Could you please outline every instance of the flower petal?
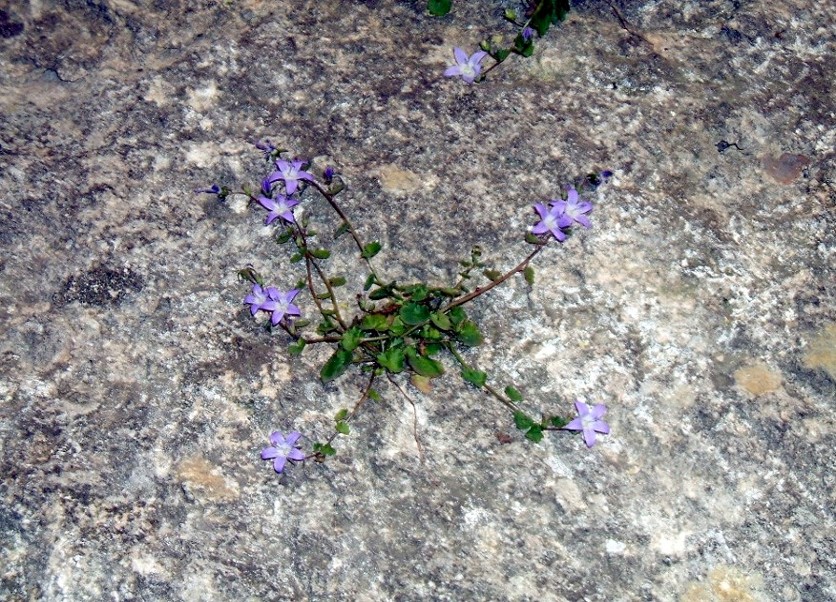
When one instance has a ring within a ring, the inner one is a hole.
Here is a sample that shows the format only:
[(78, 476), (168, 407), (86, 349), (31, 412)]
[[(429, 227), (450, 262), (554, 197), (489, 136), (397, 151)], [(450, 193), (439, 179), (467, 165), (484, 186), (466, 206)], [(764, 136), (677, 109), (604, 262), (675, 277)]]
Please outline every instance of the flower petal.
[(305, 454), (299, 449), (294, 448), (288, 453), (288, 458), (295, 461), (301, 461), (305, 459)]
[(597, 404), (591, 409), (590, 413), (593, 418), (597, 420), (603, 417), (607, 413), (607, 409), (605, 404)]
[(462, 48), (454, 47), (454, 54), (457, 64), (466, 64), (469, 58), (466, 52)]
[(590, 412), (589, 408), (586, 403), (577, 400), (574, 404), (577, 412), (578, 412), (579, 417), (587, 416)]
[(274, 459), (278, 454), (278, 450), (274, 447), (266, 447), (261, 452), (261, 457), (263, 460)]
[(593, 429), (599, 433), (604, 434), (610, 434), (610, 427), (606, 422), (599, 420), (593, 424)]
[(283, 435), (280, 431), (274, 431), (270, 434), (269, 439), (271, 445), (277, 447), (285, 442)]
[(297, 431), (292, 431), (286, 436), (285, 441), (288, 445), (292, 446), (295, 445), (298, 440), (301, 436), (301, 433)]
[(287, 458), (284, 456), (279, 456), (275, 458), (273, 465), (274, 469), (277, 473), (282, 473), (283, 470), (286, 463)]
[(480, 63), (488, 53), (484, 51), (478, 51), (472, 55), (468, 60), (470, 64), (476, 67), (481, 67)]
[(595, 432), (591, 429), (584, 429), (583, 433), (583, 437), (587, 447), (591, 447), (595, 445), (596, 441), (596, 437)]
[(563, 427), (563, 429), (568, 430), (579, 431), (584, 429), (583, 422), (581, 418), (575, 418)]

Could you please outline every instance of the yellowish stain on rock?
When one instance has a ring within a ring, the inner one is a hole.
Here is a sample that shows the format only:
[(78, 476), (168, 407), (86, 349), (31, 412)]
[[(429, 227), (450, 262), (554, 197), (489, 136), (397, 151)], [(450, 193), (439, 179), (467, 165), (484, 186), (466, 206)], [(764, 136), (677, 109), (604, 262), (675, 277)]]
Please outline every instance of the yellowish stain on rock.
[(826, 325), (820, 335), (812, 341), (807, 352), (804, 356), (803, 361), (806, 368), (813, 369), (822, 369), (826, 371), (833, 380), (836, 380), (836, 323), (831, 323)]
[(434, 178), (428, 178), (420, 176), (408, 170), (403, 169), (393, 164), (388, 164), (380, 168), (377, 173), (381, 186), (385, 192), (399, 196), (403, 196), (420, 191), (424, 189), (431, 189), (435, 187), (435, 183)]
[(782, 381), (780, 372), (770, 369), (766, 364), (759, 362), (738, 369), (733, 375), (737, 385), (749, 393), (757, 396), (778, 390)]
[(204, 457), (192, 457), (182, 460), (178, 465), (176, 470), (177, 478), (186, 484), (194, 495), (199, 499), (218, 501), (234, 499), (239, 497), (239, 491), (236, 483), (222, 475), (219, 469), (211, 464)]
[(718, 566), (711, 570), (704, 581), (690, 583), (680, 599), (681, 602), (759, 602), (766, 599), (761, 592), (762, 580), (759, 575), (748, 575), (733, 567), (725, 566)]

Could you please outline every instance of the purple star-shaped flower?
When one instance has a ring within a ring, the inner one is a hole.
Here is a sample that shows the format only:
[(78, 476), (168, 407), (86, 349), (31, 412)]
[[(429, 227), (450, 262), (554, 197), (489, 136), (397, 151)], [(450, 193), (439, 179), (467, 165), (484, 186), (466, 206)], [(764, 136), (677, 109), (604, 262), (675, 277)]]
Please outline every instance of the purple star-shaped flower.
[(274, 311), (277, 306), (276, 301), (271, 298), (279, 292), (273, 287), (262, 288), (260, 284), (254, 284), (252, 290), (251, 294), (244, 299), (244, 303), (250, 305), (250, 312), (254, 317), (259, 310), (270, 311)]
[(300, 289), (293, 289), (285, 293), (281, 292), (272, 287), (268, 289), (268, 297), (276, 304), (272, 310), (271, 323), (276, 326), (284, 317), (299, 316), (301, 315), (300, 309), (291, 302), (300, 291)]
[(479, 51), (468, 57), (467, 53), (457, 46), (454, 50), (454, 54), (457, 64), (446, 69), (443, 76), (450, 77), (460, 76), (467, 83), (473, 83), (480, 74), (482, 68), (480, 63), (485, 56), (487, 56), (487, 52)]
[(584, 440), (588, 447), (592, 447), (596, 442), (596, 433), (609, 434), (611, 428), (602, 419), (607, 410), (605, 404), (597, 404), (591, 410), (584, 402), (576, 401), (574, 405), (578, 413), (578, 417), (571, 421), (563, 428), (567, 430), (582, 431)]
[(290, 162), (280, 159), (275, 162), (278, 170), (267, 177), (271, 183), (281, 180), (285, 181), (286, 194), (291, 195), (297, 190), (300, 180), (314, 181), (313, 175), (301, 169), (304, 163), (301, 159)]
[(522, 30), (521, 36), (523, 40), (523, 41), (527, 42), (531, 40), (534, 34), (534, 30), (531, 27), (527, 26)]
[(580, 198), (577, 191), (573, 186), (569, 186), (566, 200), (556, 200), (551, 203), (552, 206), (559, 209), (561, 213), (570, 219), (570, 223), (575, 222), (579, 223), (585, 228), (592, 227), (587, 215), (592, 211), (592, 204)]
[(261, 195), (258, 199), (259, 203), (270, 211), (265, 219), (265, 224), (268, 225), (280, 217), (287, 222), (294, 223), (295, 219), (291, 209), (299, 204), (299, 200), (278, 194), (275, 200)]
[(541, 221), (530, 229), (533, 234), (539, 235), (551, 233), (560, 243), (566, 239), (566, 235), (563, 229), (569, 227), (572, 223), (572, 218), (563, 214), (566, 207), (559, 207), (555, 204), (552, 204), (548, 207), (540, 203), (536, 203), (533, 207), (540, 217)]
[(265, 448), (261, 451), (261, 458), (264, 460), (272, 460), (274, 470), (278, 473), (282, 473), (287, 460), (296, 461), (300, 461), (305, 459), (305, 455), (296, 445), (298, 440), (302, 435), (298, 432), (294, 431), (289, 433), (286, 438), (280, 431), (275, 431), (270, 434), (269, 440), (271, 445)]

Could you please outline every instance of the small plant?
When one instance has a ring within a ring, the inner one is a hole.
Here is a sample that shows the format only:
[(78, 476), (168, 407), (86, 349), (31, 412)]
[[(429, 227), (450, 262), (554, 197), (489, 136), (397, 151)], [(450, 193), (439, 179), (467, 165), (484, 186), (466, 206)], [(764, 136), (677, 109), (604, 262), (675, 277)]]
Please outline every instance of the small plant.
[[(519, 31), (510, 46), (505, 44), (503, 36), (495, 35), (480, 42), (480, 50), (469, 56), (460, 48), (453, 48), (456, 64), (448, 68), (443, 75), (450, 77), (459, 76), (467, 83), (483, 80), (489, 72), (501, 64), (510, 56), (514, 54), (524, 57), (531, 57), (534, 51), (534, 36), (544, 37), (551, 26), (564, 20), (570, 9), (569, 0), (537, 0), (525, 2), (524, 20), (520, 20), (516, 10), (508, 8), (504, 13), (505, 19), (519, 27)], [(449, 13), (452, 7), (452, 0), (428, 0), (427, 9), (432, 16), (443, 16)], [(481, 62), (488, 55), (496, 61), (483, 72)]]
[[(462, 260), (456, 281), (445, 285), (389, 280), (372, 262), (383, 247), (379, 241), (365, 242), (336, 199), (345, 186), (341, 177), (329, 166), (318, 181), (304, 160), (282, 158), (286, 151), (267, 141), (256, 144), (264, 153), (271, 169), (257, 191), (245, 186), (239, 193), (217, 185), (196, 192), (214, 193), (222, 201), (232, 194), (245, 194), (252, 205), (268, 210), (264, 223), (275, 227), (275, 243), (290, 248), (289, 263), (300, 264), (302, 276), (287, 292), (267, 283), (252, 265), (238, 271), (239, 278), (250, 283), (251, 289), (243, 301), (252, 316), (270, 314), (265, 327), (287, 335), (289, 354), (298, 356), (310, 345), (329, 345), (334, 349), (318, 374), (323, 384), (335, 381), (352, 368), (365, 375), (367, 381), (353, 407), (341, 409), (334, 417), (333, 433), (314, 444), (307, 455), (297, 448), (300, 434), (294, 431), (285, 438), (280, 431), (273, 432), (261, 458), (272, 461), (276, 472), (282, 472), (288, 462), (309, 459), (321, 461), (336, 453), (334, 439), (350, 433), (350, 425), (368, 401), (382, 399), (376, 385), (386, 380), (405, 396), (397, 375), (408, 374), (414, 387), (425, 392), (430, 391), (430, 381), (445, 374), (445, 363), (439, 359), (446, 355), (455, 364), (463, 383), (481, 390), (502, 404), (512, 415), (514, 424), (530, 441), (539, 442), (547, 431), (581, 431), (588, 446), (595, 444), (595, 433), (607, 433), (609, 428), (602, 419), (606, 409), (601, 403), (591, 410), (581, 402), (576, 403), (578, 417), (573, 420), (561, 415), (542, 415), (538, 420), (523, 410), (524, 395), (512, 384), (503, 388), (493, 384), (488, 374), (463, 357), (462, 350), (484, 344), (483, 334), (464, 308), (472, 301), (520, 274), (531, 287), (536, 276), (531, 262), (553, 241), (565, 242), (577, 226), (589, 229), (592, 204), (581, 198), (575, 186), (569, 186), (566, 197), (532, 205), (538, 219), (523, 237), (530, 249), (517, 264), (502, 273), (487, 264), (478, 245)], [(330, 241), (347, 236), (365, 272), (363, 291), (355, 295), (356, 309), (350, 316), (339, 302), (339, 292), (347, 282), (346, 276), (325, 271), (331, 252), (312, 226), (308, 210), (300, 218), (293, 212), (302, 202), (313, 204), (318, 196), (336, 214), (338, 225)], [(584, 186), (594, 188), (611, 175), (611, 171), (585, 177)], [(295, 302), (300, 296), (308, 298), (304, 306), (313, 306), (318, 317), (312, 321)]]

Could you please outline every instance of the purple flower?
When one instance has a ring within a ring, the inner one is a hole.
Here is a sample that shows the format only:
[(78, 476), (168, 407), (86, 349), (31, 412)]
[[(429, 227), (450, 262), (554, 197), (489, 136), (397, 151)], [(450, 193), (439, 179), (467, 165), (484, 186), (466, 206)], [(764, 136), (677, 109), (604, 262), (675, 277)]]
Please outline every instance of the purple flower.
[(221, 188), (216, 184), (212, 184), (211, 188), (205, 189), (195, 189), (193, 192), (198, 193), (219, 194), (221, 192)]
[(280, 217), (287, 222), (294, 223), (295, 219), (291, 209), (299, 204), (299, 200), (278, 194), (276, 199), (272, 199), (264, 196), (258, 198), (259, 203), (270, 211), (265, 219), (265, 224), (268, 225), (276, 219)]
[(577, 400), (574, 404), (579, 416), (563, 427), (564, 429), (583, 432), (583, 437), (585, 442), (588, 447), (592, 447), (596, 442), (596, 433), (609, 434), (610, 428), (608, 424), (601, 419), (606, 412), (606, 406), (603, 404), (597, 404), (590, 410), (586, 404)]
[(465, 51), (457, 47), (454, 50), (454, 54), (457, 64), (446, 69), (443, 75), (447, 77), (461, 76), (464, 81), (469, 84), (474, 82), (481, 72), (481, 61), (488, 53), (483, 51), (478, 51), (469, 57)]
[(335, 174), (335, 171), (333, 167), (329, 166), (327, 166), (325, 170), (323, 175), (326, 183), (330, 184)]
[(529, 42), (534, 35), (534, 31), (531, 27), (527, 26), (522, 30), (521, 36), (524, 42)]
[(314, 181), (314, 177), (308, 172), (301, 169), (304, 163), (301, 159), (290, 162), (280, 159), (275, 162), (279, 171), (274, 172), (268, 176), (270, 183), (280, 180), (284, 181), (287, 194), (292, 195), (296, 190), (300, 180)]
[(296, 461), (300, 461), (305, 459), (304, 453), (300, 450), (296, 444), (301, 435), (299, 432), (294, 431), (289, 433), (286, 438), (280, 431), (275, 431), (270, 434), (269, 440), (271, 445), (265, 448), (261, 451), (261, 458), (264, 460), (272, 460), (274, 470), (278, 473), (282, 473), (287, 460)]
[(268, 290), (269, 299), (275, 303), (272, 312), (271, 321), (273, 325), (277, 325), (284, 317), (297, 316), (301, 315), (300, 309), (295, 305), (291, 303), (295, 297), (300, 291), (300, 289), (293, 289), (285, 293), (281, 292), (271, 286)]
[(576, 222), (587, 228), (591, 227), (591, 223), (586, 215), (590, 213), (592, 209), (592, 204), (580, 198), (574, 186), (569, 186), (566, 200), (559, 200), (551, 202), (552, 208), (557, 208), (561, 214), (570, 219), (569, 223)]
[(572, 218), (564, 215), (564, 207), (559, 207), (555, 204), (552, 204), (548, 207), (540, 203), (536, 203), (533, 207), (542, 220), (531, 228), (532, 233), (538, 235), (545, 234), (550, 232), (557, 240), (561, 242), (565, 240), (566, 236), (562, 229), (570, 226), (572, 222)]
[(268, 196), (272, 195), (273, 183), (270, 179), (269, 175), (262, 180), (261, 186), (261, 190), (263, 195)]
[(271, 298), (279, 292), (273, 287), (268, 287), (264, 290), (260, 284), (254, 284), (252, 290), (251, 294), (244, 299), (244, 304), (249, 304), (251, 313), (254, 317), (259, 310), (269, 311), (271, 312), (275, 310), (277, 306), (276, 302)]

